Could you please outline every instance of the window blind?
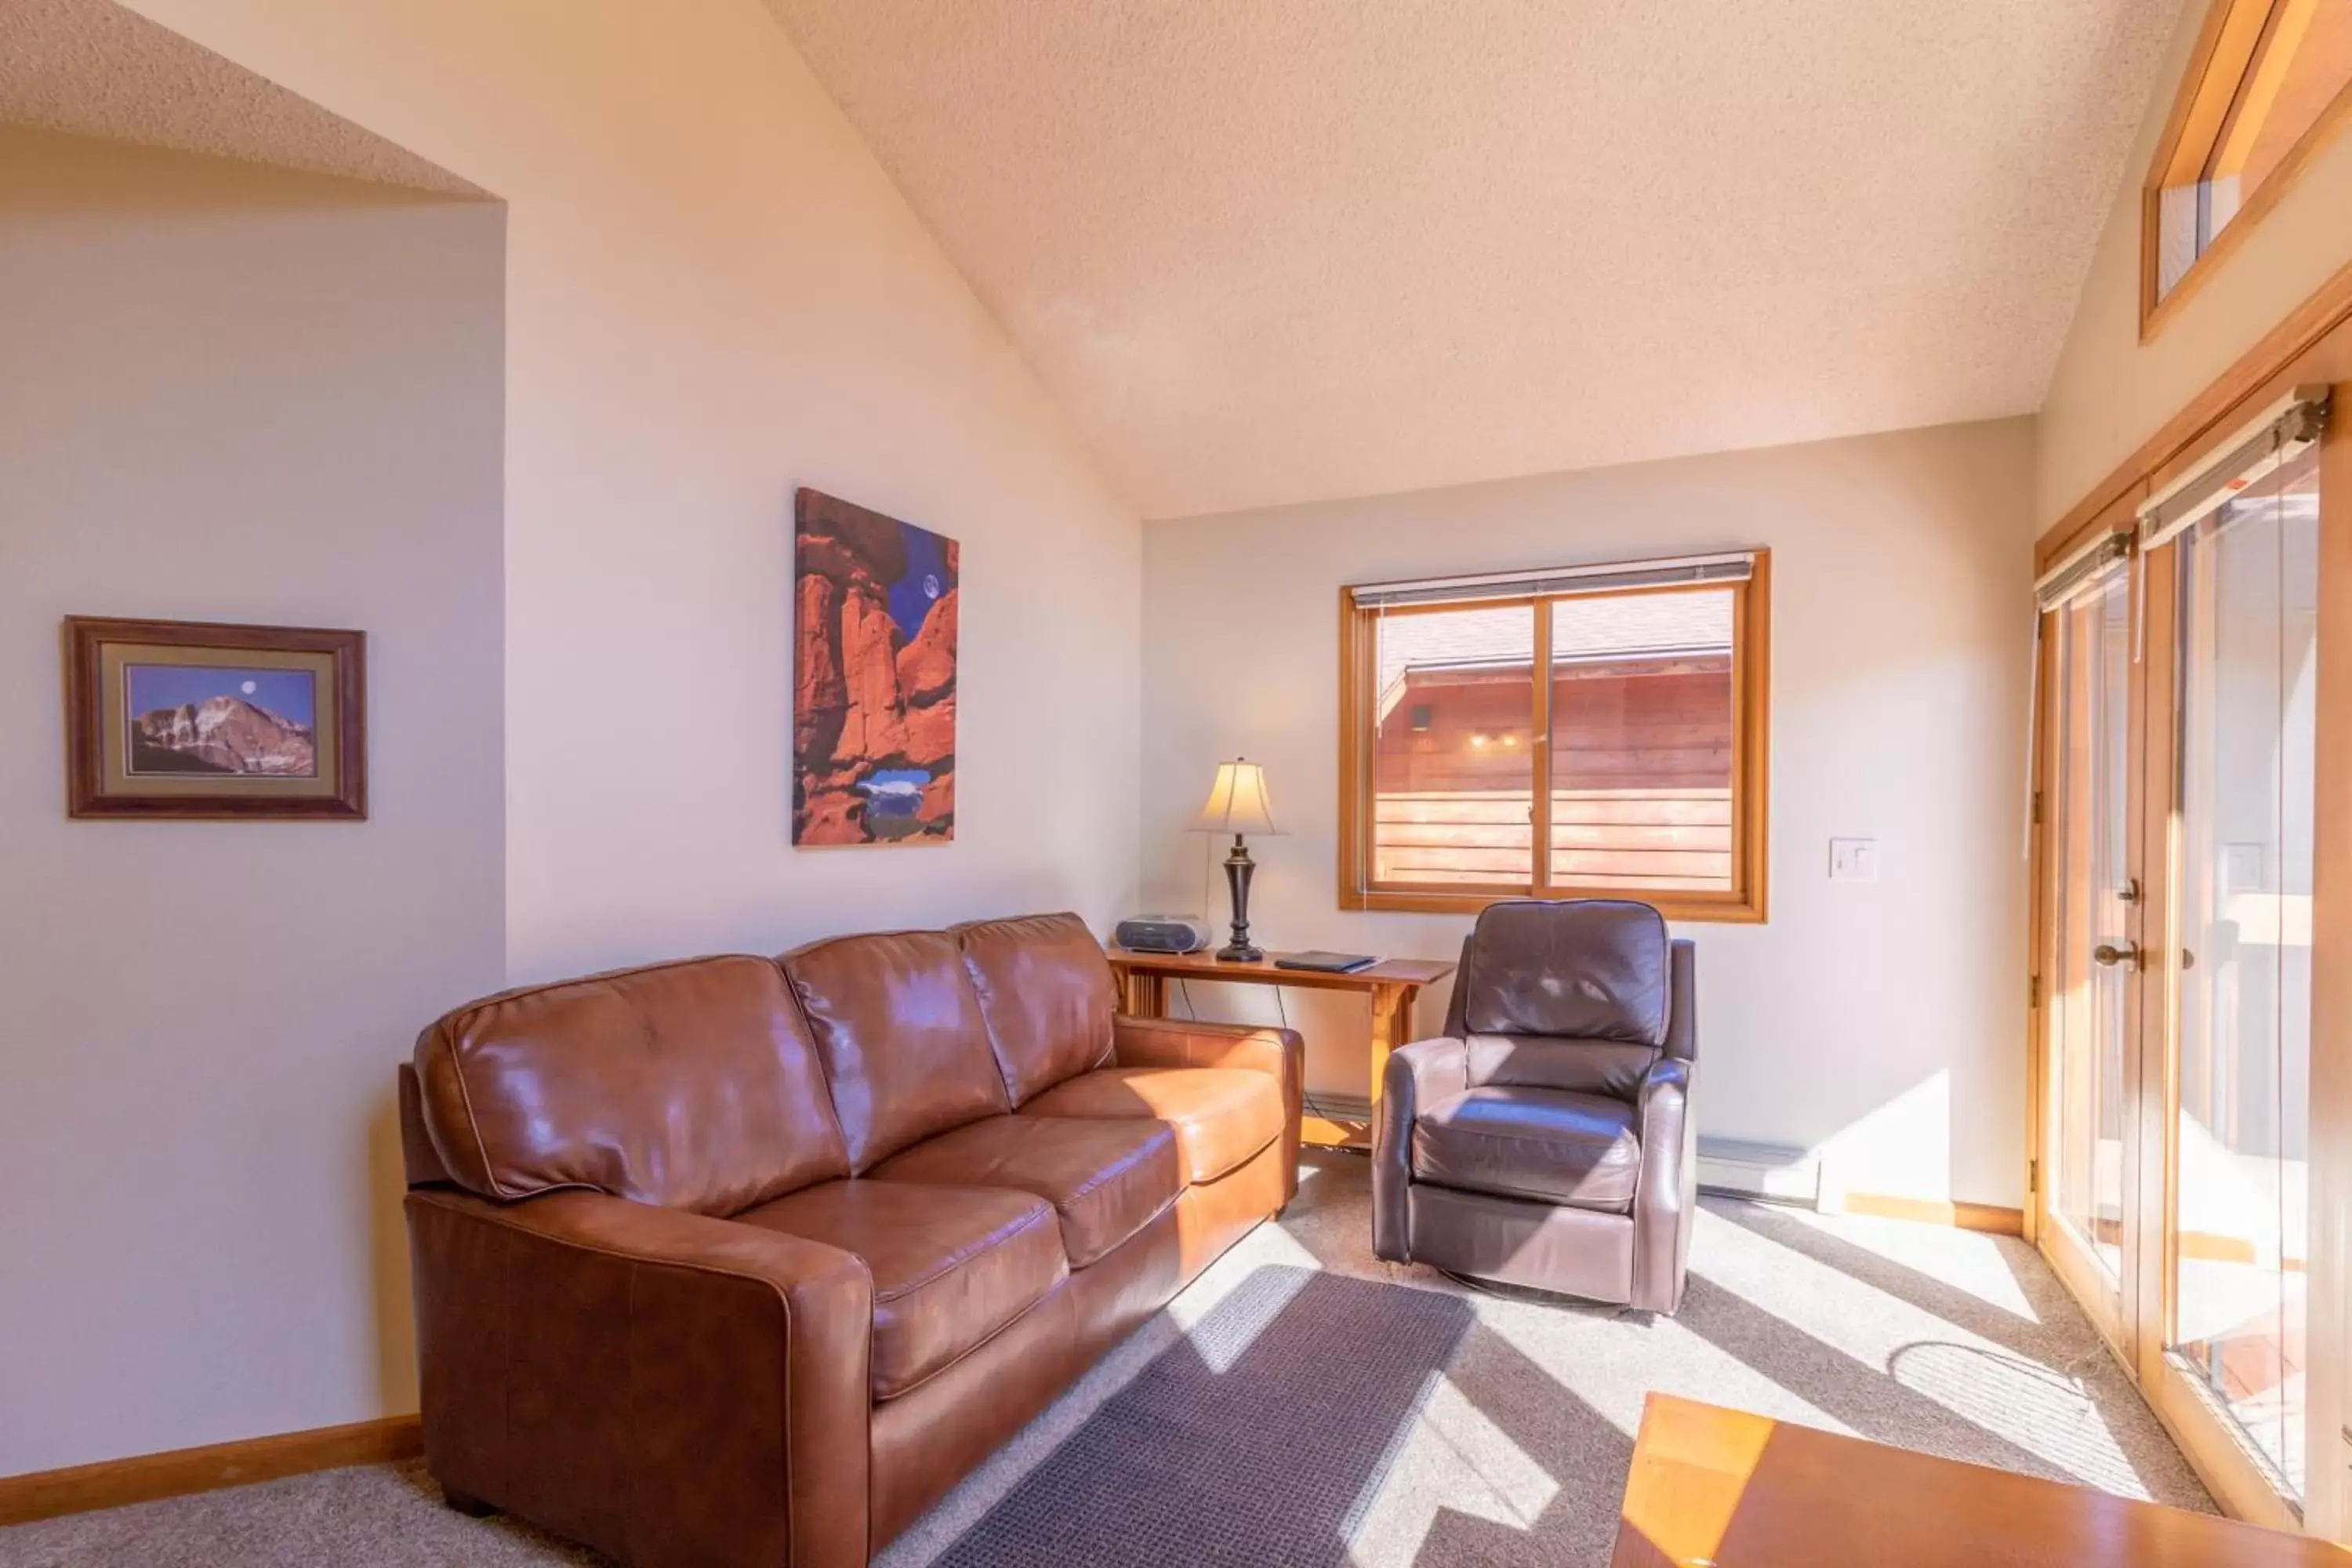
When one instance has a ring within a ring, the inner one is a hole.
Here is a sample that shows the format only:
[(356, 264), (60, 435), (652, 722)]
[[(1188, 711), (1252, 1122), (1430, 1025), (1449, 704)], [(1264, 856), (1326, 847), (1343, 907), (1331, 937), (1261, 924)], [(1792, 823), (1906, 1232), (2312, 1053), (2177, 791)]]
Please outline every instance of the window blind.
[(2039, 608), (2045, 613), (2063, 604), (2083, 587), (2102, 574), (2108, 565), (2131, 554), (2134, 534), (2126, 528), (2093, 537), (2056, 563), (2036, 581), (2034, 587)]
[(2297, 388), (2222, 450), (2221, 455), (2143, 503), (2138, 511), (2139, 546), (2146, 551), (2165, 543), (2304, 452), (2324, 435), (2330, 393), (2325, 385)]
[(1755, 558), (1752, 551), (1644, 561), (1409, 580), (1352, 586), (1348, 590), (1352, 605), (1364, 609), (1614, 592), (1638, 588), (1706, 585), (1744, 582), (1753, 577)]

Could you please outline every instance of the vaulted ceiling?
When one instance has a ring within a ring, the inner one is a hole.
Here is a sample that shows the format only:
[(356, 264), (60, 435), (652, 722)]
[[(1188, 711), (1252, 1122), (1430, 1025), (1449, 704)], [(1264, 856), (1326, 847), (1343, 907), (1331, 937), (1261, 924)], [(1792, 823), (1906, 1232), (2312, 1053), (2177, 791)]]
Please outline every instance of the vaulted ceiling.
[(2181, 0), (767, 0), (792, 37), (1143, 514), (1177, 516), (2028, 412), (2039, 406)]
[(0, 123), (111, 140), (457, 195), (481, 195), (477, 186), (110, 0), (0, 0)]

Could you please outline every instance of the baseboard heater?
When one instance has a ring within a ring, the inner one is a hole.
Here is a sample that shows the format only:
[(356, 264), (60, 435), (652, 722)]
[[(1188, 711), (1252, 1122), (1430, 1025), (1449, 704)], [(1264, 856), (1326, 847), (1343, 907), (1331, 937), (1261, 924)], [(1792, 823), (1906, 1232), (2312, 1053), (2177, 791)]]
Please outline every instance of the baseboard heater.
[(1730, 1140), (1700, 1137), (1697, 1146), (1697, 1183), (1701, 1192), (1817, 1208), (1821, 1207), (1822, 1191), (1820, 1160), (1803, 1150)]
[(1308, 1089), (1304, 1096), (1306, 1114), (1318, 1116), (1339, 1121), (1370, 1122), (1372, 1105), (1367, 1097)]

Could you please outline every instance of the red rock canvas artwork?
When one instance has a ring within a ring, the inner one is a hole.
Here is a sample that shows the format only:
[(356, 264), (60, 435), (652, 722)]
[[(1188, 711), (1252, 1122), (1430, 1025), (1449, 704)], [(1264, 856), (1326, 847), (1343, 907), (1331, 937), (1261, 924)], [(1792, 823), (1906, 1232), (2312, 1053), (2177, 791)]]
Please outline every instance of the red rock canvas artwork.
[(793, 843), (803, 846), (945, 841), (953, 837), (959, 545), (951, 539), (804, 488), (796, 507)]

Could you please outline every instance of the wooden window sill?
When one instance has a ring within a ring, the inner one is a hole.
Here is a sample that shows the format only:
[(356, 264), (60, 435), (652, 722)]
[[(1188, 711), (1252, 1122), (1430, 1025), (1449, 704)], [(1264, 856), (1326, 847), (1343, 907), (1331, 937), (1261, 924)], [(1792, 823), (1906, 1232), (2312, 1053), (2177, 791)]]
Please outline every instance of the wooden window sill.
[(1338, 906), (1343, 910), (1475, 915), (1495, 902), (1532, 899), (1621, 899), (1650, 904), (1673, 921), (1753, 924), (1767, 923), (1768, 914), (1762, 900), (1734, 893), (1701, 894), (1628, 888), (1555, 888), (1538, 892), (1523, 889), (1457, 889), (1391, 888), (1340, 889)]

